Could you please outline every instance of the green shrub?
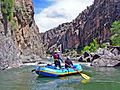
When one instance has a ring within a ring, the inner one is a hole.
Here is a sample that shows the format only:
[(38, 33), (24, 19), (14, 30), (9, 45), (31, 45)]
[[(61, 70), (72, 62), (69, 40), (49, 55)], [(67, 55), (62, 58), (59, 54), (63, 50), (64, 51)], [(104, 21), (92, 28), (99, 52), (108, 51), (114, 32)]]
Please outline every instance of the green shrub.
[(110, 29), (111, 31), (111, 35), (112, 33), (110, 40), (111, 38), (112, 44), (112, 45), (116, 46), (120, 46), (120, 21), (115, 21), (114, 23), (113, 21), (112, 28)]
[(81, 52), (83, 54), (85, 52), (95, 52), (99, 46), (99, 44), (98, 44), (96, 39), (93, 39), (93, 40), (90, 44), (89, 46), (85, 46)]
[(90, 47), (89, 46), (85, 46), (83, 49), (83, 52), (90, 52)]
[(120, 46), (120, 35), (116, 35), (118, 36), (113, 36), (115, 37), (111, 39), (112, 41), (112, 45), (115, 46)]
[(6, 14), (8, 21), (11, 21), (13, 19), (13, 15), (14, 5), (14, 0), (1, 0), (1, 10), (2, 14)]
[(106, 43), (103, 43), (99, 46), (102, 48), (103, 48), (107, 47)]
[(4, 29), (5, 35), (6, 35), (8, 31), (7, 32), (8, 27), (8, 23), (10, 20), (10, 23), (13, 19), (14, 3), (14, 0), (0, 0), (1, 4), (1, 12), (3, 17), (4, 27), (5, 31)]
[(90, 52), (95, 52), (99, 46), (99, 44), (98, 44), (96, 39), (93, 39), (93, 42), (90, 43)]

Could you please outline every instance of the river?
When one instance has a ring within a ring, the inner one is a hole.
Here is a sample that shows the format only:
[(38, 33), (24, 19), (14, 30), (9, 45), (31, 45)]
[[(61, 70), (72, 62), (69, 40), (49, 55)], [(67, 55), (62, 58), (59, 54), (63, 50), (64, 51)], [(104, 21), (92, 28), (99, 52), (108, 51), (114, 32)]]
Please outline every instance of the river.
[(40, 76), (39, 77), (34, 73), (31, 72), (31, 70), (36, 66), (23, 66), (19, 68), (14, 68), (0, 72), (0, 90), (120, 90), (120, 68), (97, 68), (87, 67), (83, 66), (85, 72), (91, 76), (91, 80), (89, 81), (84, 80), (79, 74), (70, 76), (55, 78), (46, 77)]

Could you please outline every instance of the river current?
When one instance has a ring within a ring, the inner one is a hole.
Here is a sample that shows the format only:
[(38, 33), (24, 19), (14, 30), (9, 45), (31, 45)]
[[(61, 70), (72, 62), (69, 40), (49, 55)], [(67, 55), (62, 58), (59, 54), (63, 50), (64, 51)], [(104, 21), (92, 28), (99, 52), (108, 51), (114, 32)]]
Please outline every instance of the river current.
[(80, 75), (80, 74), (68, 76), (56, 78), (52, 78), (48, 77), (38, 76), (34, 73), (31, 72), (32, 68), (33, 70), (35, 66), (23, 66), (19, 68), (14, 68), (0, 72), (0, 90), (120, 90), (120, 69), (119, 67), (115, 68), (103, 68), (105, 67), (100, 68), (96, 68), (83, 66), (84, 70), (84, 74), (85, 73), (90, 76), (91, 76), (91, 80), (84, 80)]

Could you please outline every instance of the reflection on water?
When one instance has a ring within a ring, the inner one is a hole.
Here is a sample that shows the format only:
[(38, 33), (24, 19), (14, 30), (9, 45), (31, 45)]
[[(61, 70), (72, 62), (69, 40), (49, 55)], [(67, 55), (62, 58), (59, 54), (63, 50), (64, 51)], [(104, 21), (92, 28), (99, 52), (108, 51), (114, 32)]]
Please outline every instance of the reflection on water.
[[(83, 79), (79, 76), (81, 75), (73, 75), (75, 76), (70, 76), (55, 78), (46, 77), (40, 76), (35, 79), (38, 81), (37, 86), (38, 89), (41, 90), (48, 90), (48, 88), (51, 90), (74, 90), (74, 87), (70, 87), (69, 85), (73, 84), (71, 83), (77, 84), (75, 83), (80, 83), (80, 80)], [(70, 89), (71, 88), (73, 89)]]
[(81, 82), (82, 84), (86, 84), (90, 82), (90, 79), (85, 80), (87, 79), (82, 79)]
[(48, 77), (38, 76), (34, 73), (31, 73), (31, 70), (35, 67), (33, 66), (29, 66), (27, 67), (23, 67), (15, 69), (5, 70), (7, 71), (0, 72), (0, 90), (119, 90), (120, 88), (120, 68), (89, 68), (84, 67), (85, 71), (89, 73), (91, 77), (91, 79), (90, 81), (82, 79), (83, 78), (79, 75), (81, 74), (69, 76), (64, 77), (54, 78)]

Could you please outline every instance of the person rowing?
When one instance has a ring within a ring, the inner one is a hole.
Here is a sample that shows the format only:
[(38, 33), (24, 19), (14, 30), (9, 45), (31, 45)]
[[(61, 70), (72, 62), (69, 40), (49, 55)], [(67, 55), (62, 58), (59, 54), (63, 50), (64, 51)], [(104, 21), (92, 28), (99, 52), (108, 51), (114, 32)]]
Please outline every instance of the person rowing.
[(73, 65), (72, 61), (71, 61), (69, 56), (68, 55), (65, 61), (65, 68), (69, 68), (73, 67)]
[(73, 65), (72, 61), (71, 61), (69, 56), (68, 55), (65, 61), (65, 67), (68, 71), (69, 73), (69, 69), (67, 68), (71, 68), (79, 73), (84, 79), (89, 80), (91, 78), (89, 76), (81, 72), (80, 72), (76, 69), (75, 68)]

